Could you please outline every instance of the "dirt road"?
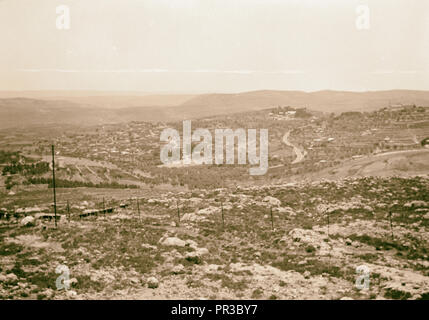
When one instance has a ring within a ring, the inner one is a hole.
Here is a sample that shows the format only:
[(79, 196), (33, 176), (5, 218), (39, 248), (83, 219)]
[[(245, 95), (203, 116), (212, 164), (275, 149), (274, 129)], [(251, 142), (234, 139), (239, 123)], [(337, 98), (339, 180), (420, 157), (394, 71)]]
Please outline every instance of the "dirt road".
[(291, 131), (288, 131), (283, 137), (283, 143), (290, 147), (292, 147), (296, 155), (296, 159), (291, 163), (294, 164), (301, 162), (305, 157), (307, 153), (304, 149), (301, 149), (295, 145), (291, 143), (288, 139)]

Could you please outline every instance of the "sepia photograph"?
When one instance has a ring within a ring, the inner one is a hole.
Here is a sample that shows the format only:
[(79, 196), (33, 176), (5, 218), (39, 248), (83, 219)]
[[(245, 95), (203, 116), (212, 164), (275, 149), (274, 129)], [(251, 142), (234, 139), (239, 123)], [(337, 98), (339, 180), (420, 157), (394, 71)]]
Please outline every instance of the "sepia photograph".
[(170, 318), (201, 318), (240, 315), (244, 318), (262, 316), (264, 302), (282, 303), (291, 300), (429, 300), (429, 1), (415, 0), (0, 0), (0, 300), (136, 300), (150, 303)]

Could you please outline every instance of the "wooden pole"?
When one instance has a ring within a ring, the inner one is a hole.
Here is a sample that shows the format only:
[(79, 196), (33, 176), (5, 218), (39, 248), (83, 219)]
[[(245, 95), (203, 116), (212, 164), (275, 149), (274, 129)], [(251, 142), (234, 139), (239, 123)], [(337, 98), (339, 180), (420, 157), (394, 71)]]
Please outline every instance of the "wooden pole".
[(390, 222), (391, 234), (392, 240), (394, 240), (393, 228), (392, 221), (392, 213), (393, 212), (389, 211), (389, 218)]
[(68, 219), (70, 222), (70, 211), (69, 200), (67, 200), (67, 209)]
[(272, 230), (274, 230), (274, 226), (273, 217), (272, 207), (270, 207), (271, 220), (272, 226)]
[[(329, 208), (327, 211), (327, 218), (328, 226), (327, 235), (329, 241), (330, 238), (329, 234), (330, 230), (330, 217)], [(328, 267), (330, 271), (331, 268), (331, 246), (329, 243), (329, 248), (328, 263)]]
[(54, 212), (55, 224), (55, 228), (57, 228), (57, 224), (56, 203), (56, 193), (55, 176), (55, 167), (54, 150), (54, 145), (52, 145), (52, 162), (53, 172), (52, 170), (53, 176), (53, 186), (54, 204)]
[(141, 221), (140, 212), (139, 204), (139, 200), (137, 197), (137, 205), (138, 215), (139, 221)]
[(178, 227), (180, 224), (180, 213), (179, 209), (178, 200), (176, 199), (177, 212), (178, 218)]
[(103, 210), (104, 216), (106, 219), (106, 212), (105, 203), (105, 199), (103, 196)]
[(221, 200), (221, 206), (222, 220), (222, 224), (223, 230), (225, 228), (224, 219), (224, 214), (223, 203)]
[(329, 233), (330, 229), (329, 231), (330, 227), (330, 219), (329, 210), (327, 213), (328, 230), (327, 234), (328, 236), (329, 239)]

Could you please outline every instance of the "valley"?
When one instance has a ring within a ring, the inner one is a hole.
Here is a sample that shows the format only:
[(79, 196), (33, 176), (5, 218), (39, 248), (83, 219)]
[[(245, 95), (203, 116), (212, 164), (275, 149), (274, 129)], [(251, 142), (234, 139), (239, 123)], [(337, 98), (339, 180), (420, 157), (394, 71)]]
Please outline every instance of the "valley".
[[(192, 128), (269, 128), (269, 171), (263, 176), (248, 175), (248, 165), (210, 165), (163, 167), (159, 157), (161, 131), (168, 126), (182, 132), (182, 122), (149, 122), (135, 121), (123, 123), (34, 127), (31, 131), (17, 128), (1, 130), (0, 159), (0, 297), (4, 299), (422, 299), (428, 299), (429, 289), (428, 225), (429, 217), (429, 150), (425, 141), (429, 134), (429, 108), (411, 105), (398, 108), (383, 108), (368, 112), (346, 112), (335, 114), (287, 106), (193, 119)], [(54, 224), (51, 170), (51, 144), (55, 144), (58, 227)], [(57, 290), (55, 286), (57, 265), (66, 265), (69, 269), (69, 290)], [(370, 285), (368, 291), (356, 288), (357, 268), (363, 265), (370, 269)]]

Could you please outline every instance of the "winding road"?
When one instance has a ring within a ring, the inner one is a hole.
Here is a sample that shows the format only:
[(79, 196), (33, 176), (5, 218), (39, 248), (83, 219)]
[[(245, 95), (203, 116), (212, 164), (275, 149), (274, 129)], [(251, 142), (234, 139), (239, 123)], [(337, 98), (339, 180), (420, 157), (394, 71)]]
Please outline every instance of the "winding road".
[(288, 131), (283, 137), (282, 142), (283, 140), (283, 143), (290, 147), (292, 147), (296, 155), (296, 159), (291, 163), (294, 164), (301, 162), (303, 160), (307, 153), (304, 149), (301, 149), (295, 145), (291, 143), (288, 139), (291, 132), (292, 131)]

